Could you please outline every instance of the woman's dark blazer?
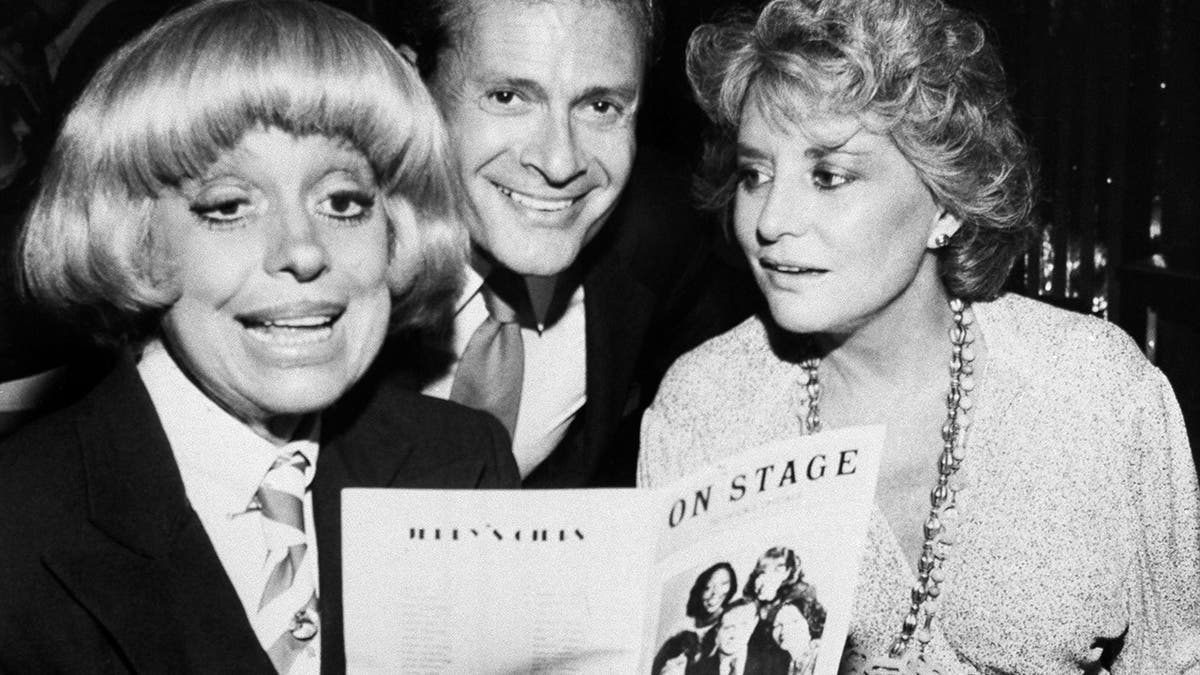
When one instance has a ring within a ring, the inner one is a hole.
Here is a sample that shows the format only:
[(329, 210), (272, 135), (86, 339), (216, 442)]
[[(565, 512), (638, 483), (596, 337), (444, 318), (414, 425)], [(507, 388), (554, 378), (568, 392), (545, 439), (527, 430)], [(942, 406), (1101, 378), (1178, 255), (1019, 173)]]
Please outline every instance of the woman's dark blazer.
[[(131, 359), (126, 358), (82, 401), (22, 430), (0, 444), (0, 673), (68, 672), (213, 673), (273, 672), (211, 543), (187, 499), (180, 474), (153, 405)], [(321, 449), (312, 490), (319, 554), (322, 613), (322, 672), (344, 671), (341, 595), (340, 488), (348, 487), (492, 488), (519, 487), (519, 477), (504, 429), (490, 416), (406, 391), (396, 383), (365, 381), (323, 416)]]

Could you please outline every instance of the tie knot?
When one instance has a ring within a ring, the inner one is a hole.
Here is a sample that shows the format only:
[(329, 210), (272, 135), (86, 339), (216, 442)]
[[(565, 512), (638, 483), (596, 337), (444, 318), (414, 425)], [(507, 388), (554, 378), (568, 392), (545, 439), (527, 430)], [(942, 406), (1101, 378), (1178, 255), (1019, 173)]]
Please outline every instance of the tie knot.
[(264, 515), (269, 519), (303, 531), (302, 501), (307, 486), (304, 472), (309, 463), (308, 459), (299, 451), (279, 455), (264, 477), (255, 496), (256, 500)]
[(270, 468), (269, 472), (285, 467), (289, 467), (302, 472), (308, 467), (310, 463), (306, 456), (299, 449), (289, 452), (285, 452), (276, 457)]

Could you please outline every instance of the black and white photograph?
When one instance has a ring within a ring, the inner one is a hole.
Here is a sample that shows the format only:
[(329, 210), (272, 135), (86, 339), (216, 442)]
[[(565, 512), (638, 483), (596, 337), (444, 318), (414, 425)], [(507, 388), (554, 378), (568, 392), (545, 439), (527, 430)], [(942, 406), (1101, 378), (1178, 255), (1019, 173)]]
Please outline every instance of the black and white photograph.
[[(801, 554), (788, 547), (774, 546), (765, 550), (751, 566), (743, 568), (745, 587), (739, 587), (735, 566), (724, 560), (702, 569), (687, 593), (684, 609), (687, 619), (662, 642), (652, 665), (652, 675), (730, 672), (740, 659), (742, 672), (766, 675), (812, 675), (815, 670), (826, 613), (818, 598), (816, 587), (805, 579)], [(678, 603), (665, 595), (660, 626), (668, 625), (666, 619), (677, 613)]]
[(1200, 3), (1177, 0), (0, 0), (0, 673), (667, 673), (729, 675), (1200, 674), (1200, 41)]

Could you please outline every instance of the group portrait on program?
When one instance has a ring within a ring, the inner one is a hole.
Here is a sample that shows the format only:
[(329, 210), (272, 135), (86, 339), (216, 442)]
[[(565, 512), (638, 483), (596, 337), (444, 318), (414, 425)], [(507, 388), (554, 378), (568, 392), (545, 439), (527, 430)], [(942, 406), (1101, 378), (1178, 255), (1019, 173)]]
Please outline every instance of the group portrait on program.
[(652, 675), (683, 675), (688, 672), (721, 674), (737, 669), (737, 662), (742, 661), (742, 671), (770, 675), (812, 675), (815, 671), (819, 645), (826, 618), (826, 610), (818, 599), (817, 589), (806, 580), (801, 557), (790, 547), (772, 546), (760, 555), (747, 575), (744, 590), (738, 587), (739, 576), (731, 562), (720, 561), (705, 568), (696, 578), (688, 594), (685, 611), (688, 620), (659, 646), (652, 665)]
[[(12, 273), (22, 298), (113, 357), (72, 399), (37, 411), (0, 440), (0, 673), (344, 673), (341, 492), (345, 488), (505, 489), (659, 487), (771, 441), (869, 424), (887, 428), (839, 673), (1200, 673), (1200, 486), (1181, 410), (1168, 380), (1116, 325), (1004, 291), (1015, 262), (1040, 235), (1031, 211), (1039, 193), (1035, 154), (1018, 125), (1001, 59), (984, 24), (949, 0), (767, 0), (752, 10), (723, 12), (692, 32), (684, 54), (661, 55), (662, 0), (428, 0), (414, 4), (411, 26), (395, 41), (353, 14), (315, 0), (201, 0), (168, 6), (95, 59), (47, 146), (20, 227)], [(720, 560), (696, 560), (685, 615), (655, 653), (653, 672), (699, 675), (812, 674), (830, 602), (806, 580), (798, 543), (769, 547), (748, 570)], [(695, 176), (637, 142), (651, 65), (666, 57), (684, 61), (693, 99), (709, 122)]]

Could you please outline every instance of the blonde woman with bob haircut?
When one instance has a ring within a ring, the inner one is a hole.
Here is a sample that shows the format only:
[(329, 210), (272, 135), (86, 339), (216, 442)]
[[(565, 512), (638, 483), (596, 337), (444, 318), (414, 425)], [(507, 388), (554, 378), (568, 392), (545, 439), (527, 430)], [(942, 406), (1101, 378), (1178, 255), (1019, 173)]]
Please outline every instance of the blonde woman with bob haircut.
[[(688, 43), (688, 72), (698, 100), (717, 128), (706, 159), (713, 205), (726, 213), (769, 309), (676, 361), (643, 421), (639, 484), (656, 486), (750, 446), (828, 428), (884, 423), (887, 432), (847, 645), (823, 642), (821, 660), (842, 658), (839, 673), (1175, 673), (1200, 671), (1200, 490), (1180, 410), (1167, 380), (1120, 330), (1106, 322), (1001, 292), (1005, 279), (1037, 228), (1029, 218), (1035, 187), (1032, 154), (1017, 130), (999, 58), (978, 21), (940, 0), (772, 0), (758, 14), (700, 27)], [(819, 570), (806, 572), (820, 586)]]
[(0, 598), (0, 672), (338, 672), (343, 670), (339, 490), (349, 486), (517, 487), (519, 480), (505, 430), (490, 416), (407, 392), (383, 374), (366, 374), (391, 328), (437, 322), (456, 293), (465, 247), (440, 117), (413, 68), (372, 29), (342, 11), (302, 0), (217, 0), (194, 5), (162, 20), (108, 59), (65, 120), (22, 237), (22, 272), (31, 297), (90, 328), (97, 339), (126, 348), (113, 371), (80, 402), (23, 429), (0, 445)]
[[(69, 314), (80, 311), (103, 322), (104, 338), (137, 339), (145, 317), (173, 303), (175, 291), (157, 249), (150, 212), (156, 195), (197, 174), (250, 129), (271, 126), (296, 136), (323, 135), (351, 145), (366, 158), (381, 184), (393, 248), (389, 282), (396, 297), (412, 299), (395, 307), (397, 324), (428, 324), (455, 294), (466, 238), (456, 187), (450, 176), (445, 134), (424, 85), (379, 35), (357, 29), (357, 19), (321, 6), (298, 3), (215, 3), (206, 3), (156, 24), (102, 67), (67, 117), (23, 234), (21, 250), (25, 280), (35, 300)], [(296, 15), (297, 31), (270, 27), (279, 12)], [(298, 30), (301, 18), (308, 22), (309, 31)], [(315, 26), (327, 18), (331, 25), (319, 30)]]

